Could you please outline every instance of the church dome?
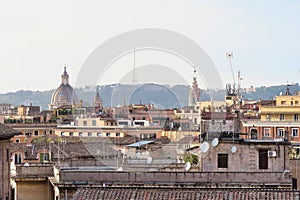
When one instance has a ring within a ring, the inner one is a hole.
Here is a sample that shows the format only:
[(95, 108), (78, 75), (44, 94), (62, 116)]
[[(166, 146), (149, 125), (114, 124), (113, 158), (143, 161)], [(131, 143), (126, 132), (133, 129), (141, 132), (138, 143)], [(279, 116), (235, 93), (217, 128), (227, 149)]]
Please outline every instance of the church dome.
[(66, 70), (66, 66), (64, 69), (64, 72), (61, 77), (62, 78), (62, 82), (59, 87), (55, 90), (52, 96), (51, 101), (50, 108), (51, 110), (60, 106), (65, 105), (72, 105), (72, 103), (76, 101), (76, 95), (72, 87), (69, 83), (69, 76)]

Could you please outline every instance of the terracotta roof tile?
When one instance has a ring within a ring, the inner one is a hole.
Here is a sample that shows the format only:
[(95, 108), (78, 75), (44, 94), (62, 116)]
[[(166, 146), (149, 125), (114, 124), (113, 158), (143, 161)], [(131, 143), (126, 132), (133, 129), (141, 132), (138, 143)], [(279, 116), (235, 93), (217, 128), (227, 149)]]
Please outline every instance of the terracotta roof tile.
[(8, 126), (1, 123), (0, 124), (0, 140), (3, 139), (7, 139), (11, 138), (16, 135), (20, 134), (21, 133), (13, 129)]
[(191, 199), (189, 200), (198, 199), (208, 199), (212, 200), (219, 199), (229, 199), (233, 200), (246, 199), (263, 199), (267, 200), (272, 199), (300, 199), (299, 191), (291, 190), (282, 190), (278, 189), (274, 190), (263, 190), (255, 189), (257, 190), (236, 189), (232, 190), (228, 189), (196, 189), (190, 190), (186, 189), (148, 189), (120, 188), (107, 188), (78, 188), (72, 199), (74, 200), (93, 199), (159, 199)]

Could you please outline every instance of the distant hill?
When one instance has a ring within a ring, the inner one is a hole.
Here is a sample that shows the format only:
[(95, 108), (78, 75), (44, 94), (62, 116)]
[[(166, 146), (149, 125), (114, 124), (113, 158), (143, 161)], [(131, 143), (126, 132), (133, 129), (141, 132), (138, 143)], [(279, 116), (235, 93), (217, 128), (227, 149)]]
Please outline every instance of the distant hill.
[[(147, 104), (154, 104), (158, 107), (165, 108), (176, 108), (184, 106), (188, 104), (189, 85), (179, 85), (173, 86), (153, 84), (137, 85), (129, 85), (115, 84), (113, 85), (99, 86), (99, 91), (105, 107), (122, 105), (123, 104), (136, 104), (140, 103)], [(28, 91), (21, 90), (4, 94), (0, 94), (0, 103), (10, 103), (14, 105), (28, 105), (31, 103), (34, 105), (40, 105), (44, 109), (48, 109), (52, 94), (55, 90), (39, 91)], [(267, 99), (271, 99), (281, 93), (285, 94), (286, 85), (280, 85), (278, 86), (273, 86), (267, 87), (263, 86), (255, 88), (255, 92), (248, 92), (250, 93), (241, 92), (244, 99), (252, 100)], [(86, 105), (91, 105), (95, 94), (95, 87), (86, 87), (84, 88), (78, 88), (75, 90), (79, 99), (82, 99)], [(217, 100), (224, 100), (225, 90), (215, 90), (211, 91), (207, 90), (201, 90), (201, 100), (203, 101), (212, 99)], [(299, 84), (290, 85), (290, 93), (294, 94), (300, 90)]]
[[(267, 99), (271, 99), (282, 94), (284, 95), (287, 87), (287, 85), (279, 85), (277, 86), (268, 86), (270, 87), (263, 86), (255, 88), (256, 91), (255, 92), (247, 93), (242, 93), (244, 99), (252, 100)], [(300, 90), (300, 86), (297, 82), (296, 84), (293, 84), (289, 85), (290, 93), (293, 95), (299, 92)]]

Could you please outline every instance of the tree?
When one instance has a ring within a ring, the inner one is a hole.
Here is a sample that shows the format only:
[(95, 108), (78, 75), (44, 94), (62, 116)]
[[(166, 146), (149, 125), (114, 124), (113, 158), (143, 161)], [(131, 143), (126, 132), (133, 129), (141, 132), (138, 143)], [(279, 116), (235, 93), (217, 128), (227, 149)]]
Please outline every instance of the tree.
[(185, 163), (190, 162), (192, 164), (198, 164), (198, 156), (193, 154), (185, 153), (183, 157)]

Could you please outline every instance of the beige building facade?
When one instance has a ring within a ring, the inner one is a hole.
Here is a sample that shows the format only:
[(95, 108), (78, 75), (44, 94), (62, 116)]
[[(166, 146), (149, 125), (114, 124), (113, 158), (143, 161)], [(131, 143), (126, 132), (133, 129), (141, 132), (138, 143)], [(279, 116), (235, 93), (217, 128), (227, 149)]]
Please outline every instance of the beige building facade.
[(255, 137), (259, 139), (265, 139), (284, 138), (294, 143), (299, 143), (300, 141), (300, 93), (295, 95), (291, 95), (286, 95), (276, 96), (276, 105), (262, 106), (260, 108), (260, 120), (242, 120), (243, 132), (250, 134), (245, 138)]

